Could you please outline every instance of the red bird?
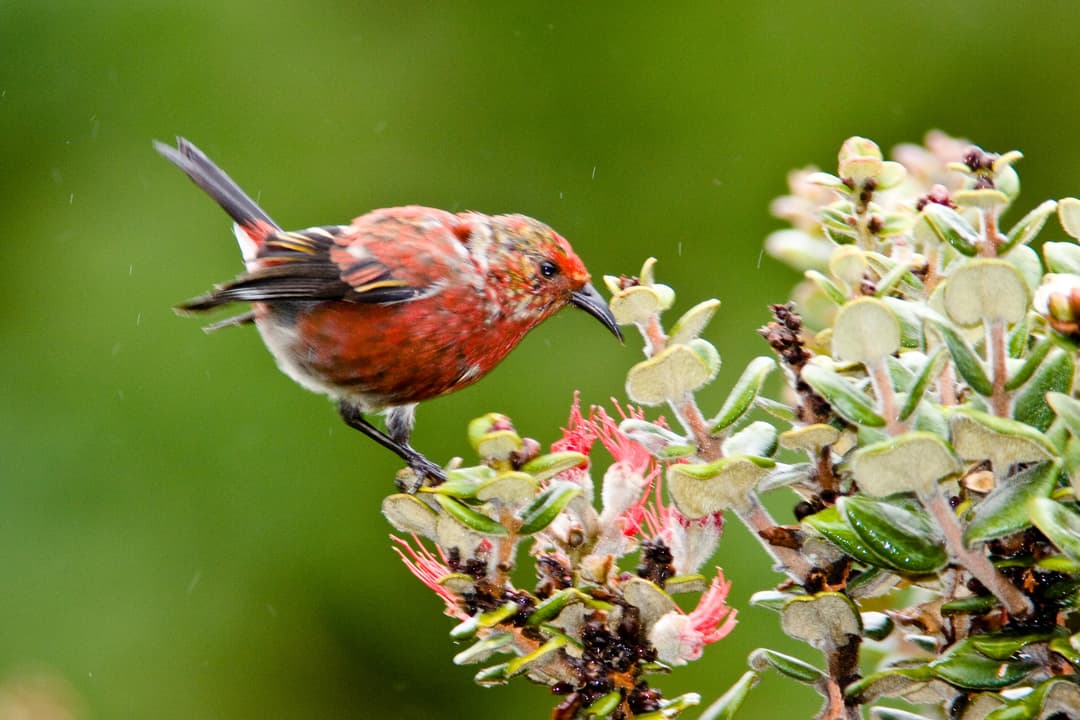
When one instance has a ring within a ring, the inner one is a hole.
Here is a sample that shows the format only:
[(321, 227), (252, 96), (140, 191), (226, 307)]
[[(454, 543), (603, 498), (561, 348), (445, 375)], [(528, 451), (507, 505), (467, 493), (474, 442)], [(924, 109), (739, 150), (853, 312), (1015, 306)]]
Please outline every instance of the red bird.
[[(284, 232), (231, 178), (191, 143), (180, 137), (176, 148), (155, 141), (155, 149), (183, 171), (231, 216), (247, 271), (233, 280), (176, 307), (179, 313), (198, 313), (236, 302), (252, 302), (251, 311), (212, 325), (208, 329), (254, 322), (281, 370), (309, 390), (330, 395), (346, 423), (399, 455), (421, 478), (445, 479), (443, 470), (409, 445), (416, 403), (467, 387), (491, 371), (522, 339), (528, 331), (569, 304), (585, 309), (621, 340), (619, 329), (605, 302), (589, 282), (590, 275), (567, 241), (548, 226), (524, 215), (488, 215), (472, 212), (454, 213), (418, 206), (374, 210), (348, 223)], [(363, 415), (385, 411), (387, 433), (374, 427)]]

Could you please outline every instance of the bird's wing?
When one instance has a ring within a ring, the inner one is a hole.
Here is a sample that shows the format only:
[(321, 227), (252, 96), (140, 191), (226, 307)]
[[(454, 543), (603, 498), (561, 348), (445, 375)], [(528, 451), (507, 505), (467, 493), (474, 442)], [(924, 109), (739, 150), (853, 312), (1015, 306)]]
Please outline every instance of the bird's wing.
[(399, 303), (429, 297), (449, 286), (466, 286), (476, 292), (482, 285), (463, 243), (481, 216), (459, 215), (418, 205), (371, 211), (347, 225), (318, 227), (292, 232), (278, 231), (267, 236), (253, 259), (257, 267), (205, 295), (177, 306), (179, 312), (201, 312), (234, 302), (268, 302), (304, 300), (342, 301), (371, 304)]
[(337, 239), (350, 226), (330, 226), (291, 232), (278, 232), (267, 237), (256, 256), (259, 267), (215, 288), (212, 292), (178, 305), (177, 310), (183, 312), (203, 312), (234, 302), (268, 302), (298, 300), (336, 300), (363, 303), (391, 303), (407, 301), (423, 294), (426, 287), (418, 287), (396, 277), (390, 267), (374, 257), (353, 258), (346, 264), (331, 255)]

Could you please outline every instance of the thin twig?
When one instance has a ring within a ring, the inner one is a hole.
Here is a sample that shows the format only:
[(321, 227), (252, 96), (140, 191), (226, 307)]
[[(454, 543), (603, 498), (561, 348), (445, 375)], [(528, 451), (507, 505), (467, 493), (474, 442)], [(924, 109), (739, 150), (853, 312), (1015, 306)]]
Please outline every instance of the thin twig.
[(812, 569), (809, 563), (801, 553), (794, 549), (770, 544), (762, 535), (778, 525), (765, 508), (761, 505), (756, 496), (751, 493), (748, 505), (744, 508), (735, 508), (736, 515), (752, 532), (776, 563), (791, 579), (800, 584), (805, 584)]
[(988, 348), (992, 369), (992, 390), (991, 403), (994, 414), (1000, 417), (1010, 417), (1010, 399), (1006, 390), (1007, 374), (1007, 367), (1006, 328), (1005, 321), (999, 318), (989, 322), (988, 335)]
[(1012, 616), (1023, 617), (1031, 613), (1033, 608), (1030, 599), (1003, 576), (998, 571), (984, 554), (968, 549), (963, 540), (963, 531), (940, 486), (935, 485), (932, 491), (920, 494), (920, 499), (940, 527), (945, 537), (946, 547), (955, 562), (969, 572), (1000, 601)]

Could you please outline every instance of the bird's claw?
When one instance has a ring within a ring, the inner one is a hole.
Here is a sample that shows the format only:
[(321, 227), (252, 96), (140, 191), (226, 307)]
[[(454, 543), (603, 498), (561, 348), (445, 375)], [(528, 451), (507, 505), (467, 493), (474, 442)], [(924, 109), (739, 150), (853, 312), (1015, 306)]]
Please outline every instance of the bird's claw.
[(443, 483), (446, 479), (446, 472), (439, 466), (418, 453), (414, 457), (408, 458), (407, 463), (409, 472), (402, 471), (398, 478), (398, 485), (405, 493), (414, 494), (426, 483), (433, 486)]

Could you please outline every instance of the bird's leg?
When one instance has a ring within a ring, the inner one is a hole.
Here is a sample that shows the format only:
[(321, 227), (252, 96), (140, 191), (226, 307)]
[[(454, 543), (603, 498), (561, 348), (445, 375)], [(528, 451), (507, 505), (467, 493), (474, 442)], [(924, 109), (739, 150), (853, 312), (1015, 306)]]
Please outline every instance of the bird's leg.
[(420, 478), (431, 477), (439, 484), (447, 479), (444, 470), (410, 446), (407, 441), (411, 426), (412, 406), (408, 407), (408, 417), (403, 417), (392, 410), (388, 418), (388, 425), (391, 435), (384, 433), (367, 421), (357, 407), (345, 401), (341, 401), (338, 407), (340, 415), (346, 424), (362, 433), (399, 456)]

